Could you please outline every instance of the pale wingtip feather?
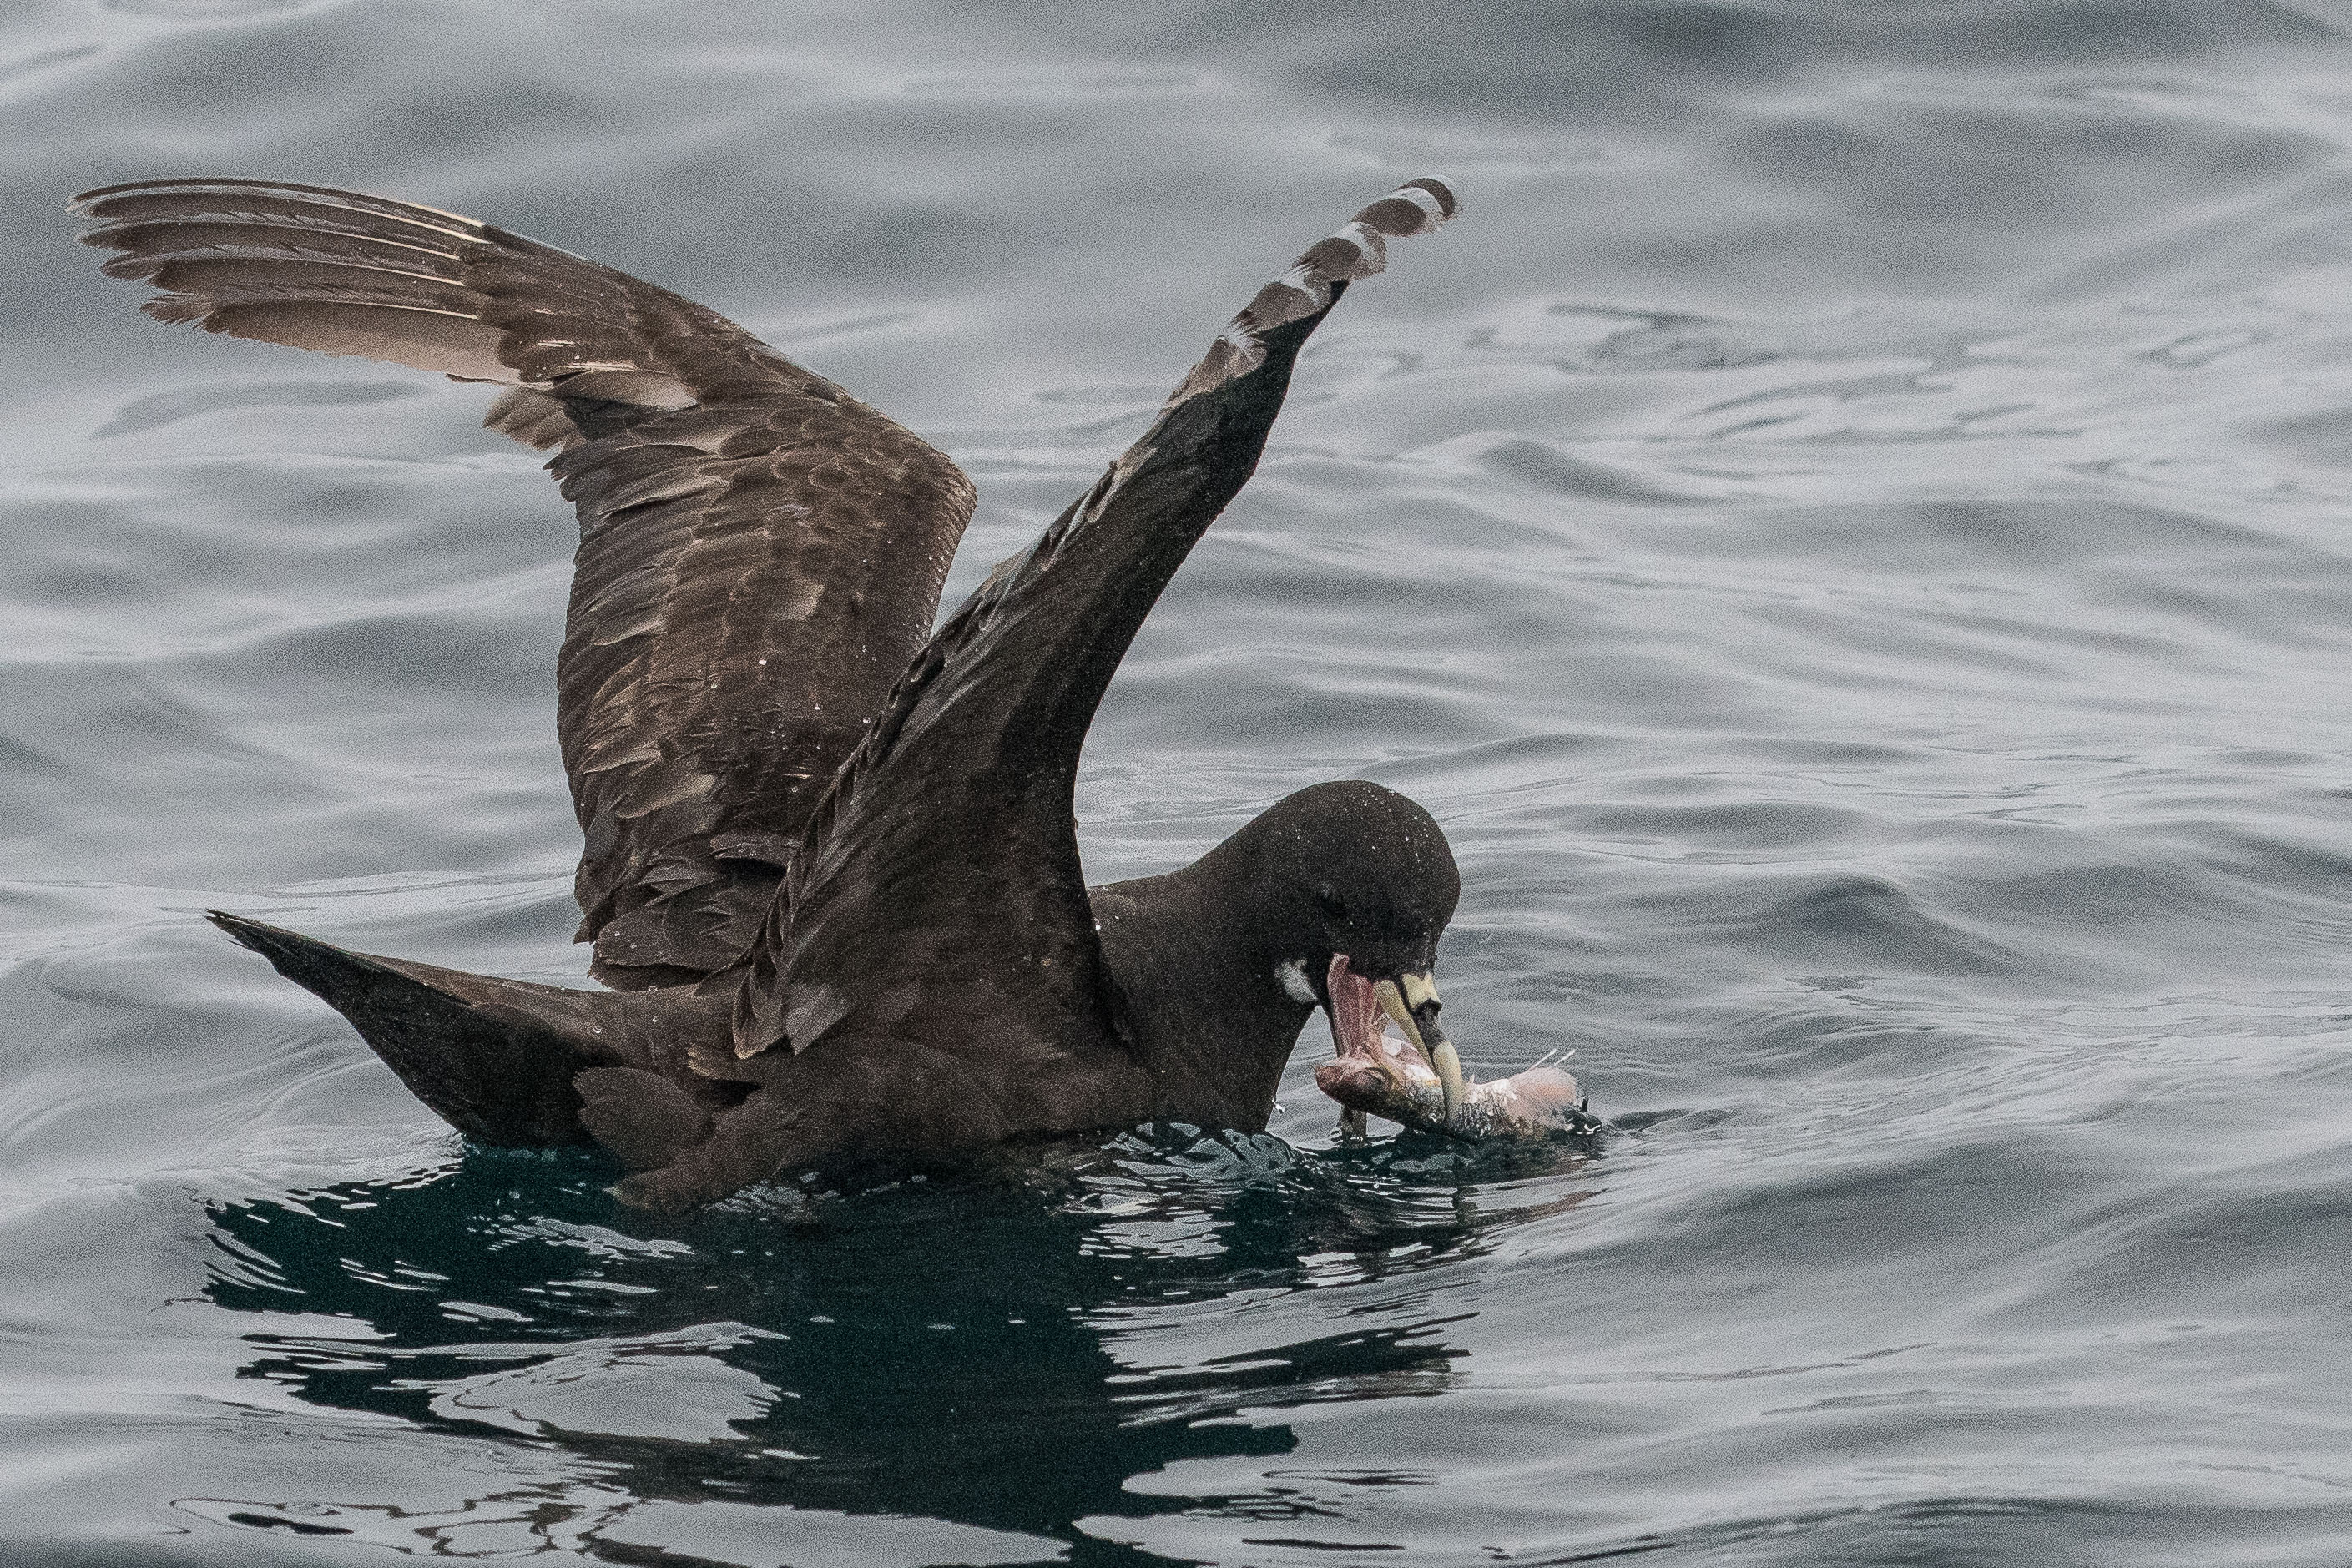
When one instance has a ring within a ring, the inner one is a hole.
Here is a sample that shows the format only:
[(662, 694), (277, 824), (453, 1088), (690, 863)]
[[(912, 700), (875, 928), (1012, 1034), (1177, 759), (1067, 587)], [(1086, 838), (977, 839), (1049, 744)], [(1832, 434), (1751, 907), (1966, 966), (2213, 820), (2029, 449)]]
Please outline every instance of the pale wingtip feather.
[(1395, 238), (1427, 233), (1459, 215), (1463, 208), (1455, 182), (1436, 176), (1422, 176), (1407, 182), (1357, 214), (1355, 220)]
[(1264, 361), (1263, 335), (1280, 326), (1318, 314), (1331, 305), (1334, 287), (1374, 276), (1386, 267), (1386, 240), (1430, 233), (1461, 214), (1459, 186), (1449, 178), (1421, 176), (1409, 181), (1357, 213), (1347, 224), (1307, 248), (1286, 271), (1260, 289), (1227, 326), (1163, 406), (1168, 409), (1255, 370)]
[(99, 209), (110, 200), (152, 194), (263, 195), (411, 221), (425, 216), (457, 238), (479, 236), (488, 226), (464, 214), (404, 200), (303, 183), (226, 176), (183, 176), (134, 181), (94, 188), (68, 199), (68, 213), (84, 219), (106, 216)]

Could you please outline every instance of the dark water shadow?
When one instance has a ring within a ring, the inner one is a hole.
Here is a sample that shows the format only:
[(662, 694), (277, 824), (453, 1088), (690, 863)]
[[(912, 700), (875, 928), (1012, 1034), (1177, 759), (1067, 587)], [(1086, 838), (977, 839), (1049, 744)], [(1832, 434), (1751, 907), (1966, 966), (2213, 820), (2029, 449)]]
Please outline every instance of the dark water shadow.
[[(1409, 1279), (1479, 1256), (1495, 1228), (1574, 1206), (1585, 1192), (1536, 1178), (1572, 1175), (1590, 1145), (1476, 1155), (1412, 1140), (1315, 1157), (1267, 1136), (1202, 1135), (1180, 1127), (855, 1193), (781, 1190), (677, 1219), (623, 1210), (603, 1190), (618, 1173), (593, 1155), (470, 1151), (457, 1166), (404, 1185), (355, 1185), (216, 1207), (211, 1300), (241, 1312), (329, 1314), (352, 1321), (350, 1335), (320, 1333), (314, 1315), (256, 1333), (243, 1376), (272, 1381), (307, 1403), (530, 1449), (541, 1470), (551, 1445), (594, 1481), (582, 1495), (491, 1496), (541, 1544), (616, 1563), (729, 1561), (603, 1536), (594, 1518), (618, 1520), (614, 1497), (932, 1519), (1067, 1544), (1034, 1559), (1094, 1563), (1165, 1561), (1078, 1531), (1074, 1521), (1181, 1511), (1190, 1500), (1129, 1493), (1127, 1480), (1188, 1459), (1284, 1455), (1296, 1438), (1265, 1412), (1301, 1404), (1434, 1394), (1456, 1380), (1458, 1309), (1419, 1299)], [(290, 1500), (199, 1509), (218, 1523), (261, 1531), (386, 1538), (382, 1508)], [(1380, 1299), (1377, 1309), (1291, 1302), (1285, 1299), (1338, 1286)], [(474, 1556), (418, 1522), (412, 1551)], [(1509, 1201), (1482, 1213), (1478, 1182), (1510, 1184)], [(1235, 1312), (1256, 1325), (1236, 1349)]]

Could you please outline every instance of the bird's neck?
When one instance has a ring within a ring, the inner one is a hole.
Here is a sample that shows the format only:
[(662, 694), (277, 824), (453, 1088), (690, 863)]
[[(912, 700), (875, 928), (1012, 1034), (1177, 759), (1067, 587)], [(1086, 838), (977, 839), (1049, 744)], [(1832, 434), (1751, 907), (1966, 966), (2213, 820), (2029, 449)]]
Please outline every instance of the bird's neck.
[(1288, 1056), (1314, 1007), (1289, 994), (1276, 972), (1280, 956), (1260, 950), (1240, 889), (1225, 888), (1202, 862), (1176, 873), (1105, 886), (1090, 892), (1103, 950), (1128, 1039), (1149, 1076), (1154, 1117), (1254, 1131), (1265, 1127)]

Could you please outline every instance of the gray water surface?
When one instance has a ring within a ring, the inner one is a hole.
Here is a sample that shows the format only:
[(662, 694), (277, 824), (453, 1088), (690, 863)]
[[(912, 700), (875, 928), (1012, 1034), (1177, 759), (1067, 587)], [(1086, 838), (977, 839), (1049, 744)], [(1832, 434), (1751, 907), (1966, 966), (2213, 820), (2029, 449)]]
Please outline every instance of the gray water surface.
[[(2299, 1564), (2352, 1561), (2352, 5), (2231, 0), (1136, 5), (360, 0), (31, 0), (0, 22), (5, 377), (0, 588), (0, 1562), (41, 1565), (363, 1564), (436, 1557), (680, 1564), (1182, 1563)], [(1339, 1152), (1303, 1042), (1270, 1136), (1158, 1130), (896, 1191), (799, 1195), (667, 1222), (615, 1207), (595, 1160), (465, 1152), (331, 1014), (200, 922), (220, 904), (376, 952), (573, 981), (572, 825), (551, 719), (572, 522), (530, 455), (479, 431), (480, 389), (153, 326), (72, 240), (64, 198), (117, 179), (231, 172), (366, 188), (469, 213), (634, 271), (721, 309), (929, 436), (975, 476), (982, 499), (951, 598), (1084, 488), (1268, 270), (1401, 177), (1454, 175), (1470, 211), (1349, 296), (1311, 348), (1261, 474), (1194, 554), (1129, 656), (1090, 742), (1079, 801), (1089, 873), (1102, 881), (1180, 864), (1291, 788), (1372, 777), (1427, 803), (1457, 845), (1466, 893), (1443, 956), (1450, 1024), (1489, 1074), (1566, 1048), (1614, 1130), (1601, 1145), (1472, 1157), (1419, 1142)]]

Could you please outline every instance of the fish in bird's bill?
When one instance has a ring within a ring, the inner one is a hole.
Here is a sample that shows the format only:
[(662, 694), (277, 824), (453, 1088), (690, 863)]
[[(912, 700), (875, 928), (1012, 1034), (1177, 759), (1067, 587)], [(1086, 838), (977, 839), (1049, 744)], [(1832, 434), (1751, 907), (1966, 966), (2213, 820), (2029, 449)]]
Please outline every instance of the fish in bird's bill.
[(1332, 959), (1327, 983), (1335, 1057), (1316, 1070), (1317, 1087), (1346, 1110), (1343, 1126), (1360, 1133), (1363, 1115), (1376, 1115), (1412, 1129), (1469, 1139), (1523, 1138), (1595, 1133), (1601, 1124), (1574, 1076), (1545, 1061), (1502, 1080), (1482, 1082), (1464, 1077), (1454, 1049), (1436, 1027), (1434, 1007), (1403, 1008), (1383, 993), (1399, 991), (1396, 981), (1374, 981), (1350, 970), (1345, 955)]

